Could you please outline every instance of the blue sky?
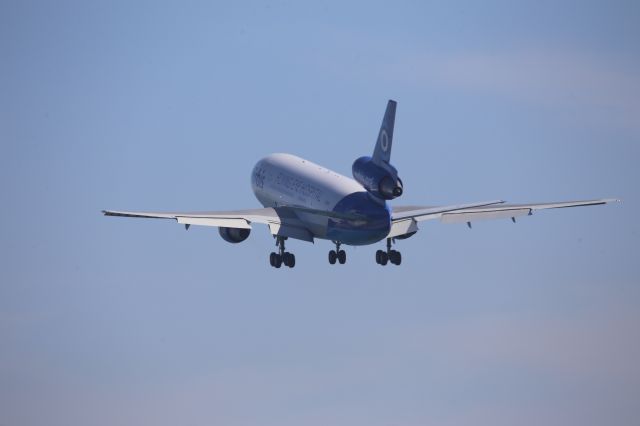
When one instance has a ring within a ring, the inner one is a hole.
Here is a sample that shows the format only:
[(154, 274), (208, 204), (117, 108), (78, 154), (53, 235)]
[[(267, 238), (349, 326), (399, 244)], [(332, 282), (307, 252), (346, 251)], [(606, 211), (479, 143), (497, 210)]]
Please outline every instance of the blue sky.
[[(637, 223), (640, 141), (640, 9), (637, 2), (224, 2), (49, 2), (7, 1), (0, 3), (0, 236), (0, 425), (111, 425), (156, 424), (299, 425), (636, 424), (640, 414), (640, 268), (637, 251), (640, 227)], [(288, 243), (298, 260), (294, 270), (273, 270), (267, 260), (274, 243), (266, 229), (256, 225), (247, 243), (230, 246), (211, 228), (184, 229), (171, 222), (102, 218), (100, 209), (211, 210), (257, 207), (248, 179), (255, 161), (272, 152), (291, 152), (348, 175), (353, 159), (371, 152), (387, 99), (398, 100), (393, 161), (406, 184), (402, 204), (447, 204), (499, 198), (517, 202), (613, 197), (625, 200), (619, 205), (545, 212), (517, 221), (478, 222), (471, 231), (463, 225), (423, 224), (420, 234), (399, 244), (403, 266), (381, 268), (373, 262), (377, 246), (349, 248), (346, 266), (327, 265), (328, 241)]]

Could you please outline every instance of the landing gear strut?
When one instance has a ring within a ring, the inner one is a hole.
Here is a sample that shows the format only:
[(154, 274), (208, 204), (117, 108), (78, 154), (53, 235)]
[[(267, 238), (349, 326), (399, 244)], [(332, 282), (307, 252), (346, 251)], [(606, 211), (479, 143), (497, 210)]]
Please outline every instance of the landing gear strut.
[(336, 248), (337, 249), (329, 251), (328, 259), (330, 264), (335, 264), (337, 259), (340, 264), (344, 264), (346, 261), (346, 253), (345, 251), (340, 249), (340, 247), (341, 243), (338, 241), (334, 241)]
[(287, 237), (276, 236), (276, 246), (278, 246), (278, 252), (271, 252), (269, 258), (271, 267), (280, 268), (283, 264), (291, 268), (295, 267), (295, 257), (293, 253), (287, 252), (285, 250), (285, 241)]
[(402, 260), (401, 253), (398, 251), (391, 249), (392, 242), (392, 238), (387, 238), (387, 251), (379, 250), (376, 251), (376, 263), (380, 265), (386, 265), (389, 261), (393, 264), (400, 265)]

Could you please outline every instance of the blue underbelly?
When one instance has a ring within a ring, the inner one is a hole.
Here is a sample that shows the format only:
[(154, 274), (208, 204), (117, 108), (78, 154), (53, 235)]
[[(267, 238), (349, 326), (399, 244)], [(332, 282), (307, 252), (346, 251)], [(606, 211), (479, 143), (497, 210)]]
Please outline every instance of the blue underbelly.
[(327, 229), (327, 239), (338, 241), (345, 244), (352, 245), (365, 245), (374, 243), (383, 239), (388, 235), (391, 224), (391, 216), (390, 211), (386, 203), (381, 203), (373, 200), (369, 194), (365, 192), (355, 192), (345, 197), (337, 203), (333, 210), (336, 213), (356, 215), (360, 217), (357, 219), (329, 219)]

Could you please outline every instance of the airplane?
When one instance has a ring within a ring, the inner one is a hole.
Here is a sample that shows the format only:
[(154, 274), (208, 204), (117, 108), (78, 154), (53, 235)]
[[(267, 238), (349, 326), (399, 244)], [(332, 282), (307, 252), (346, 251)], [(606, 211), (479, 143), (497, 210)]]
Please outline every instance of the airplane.
[(335, 246), (328, 254), (329, 264), (345, 264), (347, 254), (340, 246), (370, 245), (386, 240), (386, 250), (376, 250), (375, 258), (377, 265), (401, 265), (402, 253), (392, 248), (392, 244), (415, 235), (419, 231), (418, 224), (423, 221), (439, 219), (443, 223), (466, 223), (470, 229), (473, 221), (492, 219), (510, 219), (515, 223), (517, 217), (530, 215), (539, 210), (598, 205), (621, 201), (616, 199), (603, 199), (527, 204), (507, 204), (501, 200), (496, 200), (444, 206), (391, 206), (387, 203), (398, 198), (404, 193), (404, 186), (396, 168), (390, 162), (397, 102), (389, 99), (372, 156), (361, 156), (352, 165), (352, 179), (302, 158), (286, 153), (271, 154), (257, 162), (251, 174), (251, 186), (255, 196), (264, 208), (232, 211), (200, 212), (138, 212), (103, 210), (105, 216), (172, 219), (185, 226), (187, 230), (193, 225), (218, 227), (220, 237), (230, 243), (240, 243), (248, 238), (254, 223), (265, 224), (276, 241), (277, 251), (269, 253), (271, 267), (280, 268), (283, 264), (292, 269), (296, 263), (295, 255), (285, 250), (285, 241), (289, 238), (313, 243), (315, 239), (331, 240)]

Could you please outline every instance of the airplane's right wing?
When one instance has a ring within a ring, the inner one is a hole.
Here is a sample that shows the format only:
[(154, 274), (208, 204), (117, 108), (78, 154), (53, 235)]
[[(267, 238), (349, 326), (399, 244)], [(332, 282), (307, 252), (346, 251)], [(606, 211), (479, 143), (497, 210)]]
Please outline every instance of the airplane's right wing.
[(475, 221), (492, 219), (511, 218), (515, 221), (515, 217), (530, 215), (537, 210), (599, 205), (621, 201), (616, 199), (599, 199), (593, 200), (524, 204), (506, 204), (502, 201), (496, 201), (455, 206), (427, 207), (416, 206), (394, 207), (392, 217), (392, 226), (388, 238), (401, 236), (418, 231), (417, 222), (428, 220), (439, 219), (443, 223), (470, 223)]

